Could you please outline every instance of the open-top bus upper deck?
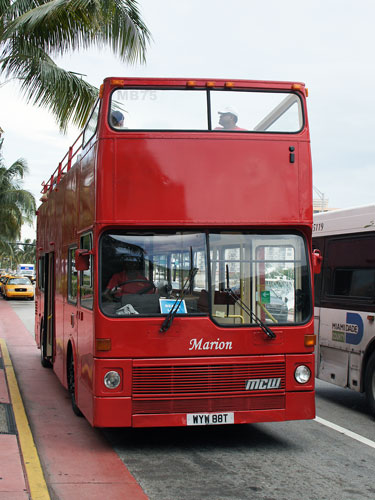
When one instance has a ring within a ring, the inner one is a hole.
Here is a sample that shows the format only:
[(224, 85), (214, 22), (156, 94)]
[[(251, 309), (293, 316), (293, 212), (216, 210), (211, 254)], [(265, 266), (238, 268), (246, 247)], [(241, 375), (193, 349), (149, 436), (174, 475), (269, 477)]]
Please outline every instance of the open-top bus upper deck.
[[(83, 143), (77, 143), (80, 157), (80, 175), (71, 180), (67, 188), (79, 192), (82, 200), (78, 223), (82, 228), (88, 220), (104, 221), (115, 220), (121, 224), (180, 225), (281, 225), (312, 224), (311, 195), (311, 166), (308, 124), (305, 103), (305, 87), (302, 83), (282, 82), (166, 79), (107, 78), (101, 90), (101, 96), (83, 133)], [(219, 125), (220, 113), (234, 111), (238, 120), (234, 129), (225, 129)], [(61, 164), (49, 181), (45, 182), (45, 192), (60, 178), (65, 166)], [(113, 126), (111, 116), (119, 111), (124, 117), (123, 126)], [(100, 157), (95, 166), (95, 176), (91, 167), (97, 147), (100, 147)], [(71, 151), (65, 169), (74, 162), (74, 151)]]

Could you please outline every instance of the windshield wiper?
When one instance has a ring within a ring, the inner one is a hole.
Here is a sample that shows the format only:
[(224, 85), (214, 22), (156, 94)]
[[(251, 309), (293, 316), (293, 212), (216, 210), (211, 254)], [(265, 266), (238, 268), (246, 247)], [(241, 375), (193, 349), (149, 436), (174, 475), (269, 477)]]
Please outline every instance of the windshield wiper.
[(274, 339), (276, 338), (276, 334), (256, 315), (252, 312), (250, 308), (235, 294), (231, 288), (227, 288), (225, 291), (239, 306), (242, 310), (246, 312), (250, 317), (261, 329), (269, 338)]
[(191, 285), (193, 280), (199, 269), (200, 268), (192, 268), (189, 273), (185, 282), (181, 290), (180, 296), (174, 302), (171, 309), (166, 317), (163, 322), (159, 331), (162, 333), (164, 333), (169, 329), (178, 310), (186, 293)]

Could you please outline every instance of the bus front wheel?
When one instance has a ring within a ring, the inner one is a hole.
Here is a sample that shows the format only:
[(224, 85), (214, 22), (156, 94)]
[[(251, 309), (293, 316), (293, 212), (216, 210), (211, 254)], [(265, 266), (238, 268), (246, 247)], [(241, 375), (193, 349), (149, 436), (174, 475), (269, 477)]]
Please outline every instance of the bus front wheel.
[(68, 389), (70, 394), (72, 407), (74, 413), (78, 416), (82, 417), (83, 415), (76, 403), (75, 390), (75, 372), (73, 354), (71, 353), (69, 358), (68, 367)]
[(365, 391), (368, 404), (373, 415), (375, 416), (375, 351), (371, 356), (369, 360), (366, 368), (365, 377)]

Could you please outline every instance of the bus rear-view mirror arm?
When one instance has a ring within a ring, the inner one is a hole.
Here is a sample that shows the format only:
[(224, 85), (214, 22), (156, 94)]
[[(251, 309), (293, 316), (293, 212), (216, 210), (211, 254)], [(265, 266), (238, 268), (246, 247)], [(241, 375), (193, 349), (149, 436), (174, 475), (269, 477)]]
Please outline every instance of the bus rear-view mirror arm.
[(77, 249), (75, 252), (75, 266), (77, 271), (84, 271), (89, 269), (90, 265), (90, 255), (94, 255), (92, 250), (90, 251), (86, 249)]
[(321, 254), (320, 250), (316, 249), (312, 251), (312, 260), (313, 270), (314, 274), (320, 274), (321, 270), (322, 262), (323, 258)]

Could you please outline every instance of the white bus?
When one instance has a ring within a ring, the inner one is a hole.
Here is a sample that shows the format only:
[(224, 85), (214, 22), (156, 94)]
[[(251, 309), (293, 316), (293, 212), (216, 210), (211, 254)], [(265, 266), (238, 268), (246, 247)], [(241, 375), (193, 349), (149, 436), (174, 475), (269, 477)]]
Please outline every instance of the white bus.
[(375, 416), (375, 205), (354, 208), (314, 214), (313, 235), (313, 248), (321, 251), (323, 258), (322, 272), (315, 276), (315, 331), (318, 335), (316, 358), (316, 373), (318, 378), (340, 386), (366, 393), (367, 400), (371, 411)]
[(19, 264), (17, 267), (17, 274), (18, 276), (22, 276), (31, 277), (35, 275), (35, 268), (34, 264)]

